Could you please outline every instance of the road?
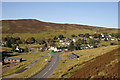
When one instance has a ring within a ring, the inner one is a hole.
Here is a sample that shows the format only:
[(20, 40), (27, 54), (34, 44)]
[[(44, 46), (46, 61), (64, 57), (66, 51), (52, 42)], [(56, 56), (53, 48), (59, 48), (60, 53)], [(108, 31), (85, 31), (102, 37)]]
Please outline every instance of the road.
[(56, 69), (59, 63), (60, 59), (59, 54), (57, 53), (55, 53), (52, 57), (50, 62), (39, 72), (30, 78), (48, 78)]

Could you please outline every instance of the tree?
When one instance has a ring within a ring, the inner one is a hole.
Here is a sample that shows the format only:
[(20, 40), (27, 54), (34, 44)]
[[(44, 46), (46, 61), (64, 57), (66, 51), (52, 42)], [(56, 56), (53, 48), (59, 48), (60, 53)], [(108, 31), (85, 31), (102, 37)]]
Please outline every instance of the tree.
[(89, 33), (85, 33), (85, 37), (88, 38), (89, 38), (90, 34), (89, 36)]
[(39, 40), (39, 44), (42, 45), (40, 44), (44, 44), (43, 40)]
[(94, 38), (98, 38), (98, 34), (96, 34), (98, 33), (94, 34)]
[(49, 43), (49, 45), (55, 47), (57, 45), (54, 43)]
[(74, 34), (70, 36), (74, 37), (78, 37)]
[(12, 47), (12, 51), (14, 51), (15, 53), (16, 49), (16, 45), (15, 45), (13, 46)]
[(57, 40), (57, 37), (55, 35), (54, 40)]
[(10, 39), (12, 44), (16, 43), (16, 39), (12, 37)]
[(45, 51), (45, 46), (42, 46), (41, 52)]
[(63, 37), (64, 39), (63, 35), (60, 35), (57, 37), (60, 38), (61, 41)]
[(10, 40), (9, 39), (6, 43), (6, 47), (7, 47), (11, 48), (12, 47), (11, 43), (12, 44)]
[(89, 42), (89, 44), (94, 45), (96, 43), (94, 39), (90, 39)]
[(72, 41), (69, 46), (68, 49), (71, 51), (73, 51), (75, 48), (73, 41)]
[(108, 41), (106, 36), (104, 40), (104, 41)]
[(29, 52), (29, 50), (27, 46), (25, 46), (24, 52)]
[(92, 46), (95, 48), (97, 48), (97, 45), (95, 44)]
[(75, 47), (76, 50), (81, 50), (81, 44), (77, 44)]
[(46, 42), (44, 46), (45, 46), (46, 49), (47, 47), (47, 43)]
[(81, 48), (81, 40), (80, 39), (73, 44), (75, 44), (75, 48), (76, 50), (80, 50)]
[(32, 44), (35, 43), (35, 38), (33, 37), (29, 38), (26, 40), (26, 43)]
[(77, 35), (80, 37), (84, 37), (84, 35), (82, 34)]

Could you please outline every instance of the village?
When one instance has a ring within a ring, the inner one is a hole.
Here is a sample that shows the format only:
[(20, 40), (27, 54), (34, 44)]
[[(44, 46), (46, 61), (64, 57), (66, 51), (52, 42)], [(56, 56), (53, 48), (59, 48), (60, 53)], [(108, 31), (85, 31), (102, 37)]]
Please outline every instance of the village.
[[(12, 49), (11, 51), (13, 52), (24, 53), (29, 53), (27, 52), (34, 53), (35, 51), (39, 52), (38, 51), (42, 52), (46, 51), (50, 51), (50, 53), (54, 53), (63, 52), (79, 50), (90, 49), (96, 48), (104, 46), (112, 45), (116, 45), (118, 44), (117, 40), (118, 41), (120, 40), (119, 36), (120, 38), (119, 34), (115, 34), (111, 33), (113, 34), (102, 33), (98, 34), (96, 31), (93, 35), (91, 35), (88, 33), (76, 35), (75, 34), (71, 35), (71, 38), (65, 37), (63, 36), (65, 35), (59, 35), (52, 38), (54, 39), (39, 40), (35, 40), (35, 38), (33, 37), (29, 38), (25, 40), (18, 38), (20, 37), (13, 38), (15, 37), (4, 37), (2, 41), (1, 43), (0, 41), (0, 45), (3, 47), (8, 47)], [(8, 63), (19, 62), (23, 59), (19, 58), (11, 58), (11, 59), (6, 56), (3, 56), (2, 59), (3, 63)], [(35, 48), (33, 49), (34, 48), (30, 48), (26, 45), (34, 45)], [(18, 46), (22, 44), (23, 45), (22, 47)], [(105, 44), (106, 41), (109, 44)], [(104, 42), (103, 44), (101, 43)], [(38, 47), (35, 47), (36, 46)]]

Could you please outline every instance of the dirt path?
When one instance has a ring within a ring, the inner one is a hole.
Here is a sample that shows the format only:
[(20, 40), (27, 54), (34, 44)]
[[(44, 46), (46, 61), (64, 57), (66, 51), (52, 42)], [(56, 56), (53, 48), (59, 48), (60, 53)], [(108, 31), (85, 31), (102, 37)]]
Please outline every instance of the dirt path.
[(118, 60), (118, 56), (120, 56), (120, 54), (118, 54), (118, 52), (120, 48), (118, 49), (116, 49), (109, 52), (101, 56), (96, 57), (94, 61), (93, 62), (89, 62), (85, 63), (85, 67), (82, 68), (70, 74), (72, 75), (71, 78), (103, 78), (101, 79), (106, 78), (119, 78), (120, 75), (118, 75), (118, 68), (119, 66), (120, 67), (119, 65), (118, 67), (118, 64), (120, 65), (120, 62), (116, 61)]

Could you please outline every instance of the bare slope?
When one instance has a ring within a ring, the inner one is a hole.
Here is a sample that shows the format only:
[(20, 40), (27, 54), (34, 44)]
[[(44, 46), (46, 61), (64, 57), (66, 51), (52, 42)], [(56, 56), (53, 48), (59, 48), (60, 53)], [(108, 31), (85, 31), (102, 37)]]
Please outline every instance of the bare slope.
[(87, 30), (91, 31), (102, 32), (107, 32), (105, 31), (110, 32), (118, 32), (117, 29), (106, 28), (96, 27), (86, 25), (70, 24), (60, 24), (56, 23), (44, 22), (38, 20), (32, 19), (21, 19), (17, 20), (2, 20), (2, 33), (36, 33), (47, 32), (51, 32), (55, 31), (58, 32), (62, 30), (64, 32), (69, 30), (70, 31), (75, 30), (79, 31), (78, 30), (82, 31), (80, 30), (84, 30), (88, 31)]

